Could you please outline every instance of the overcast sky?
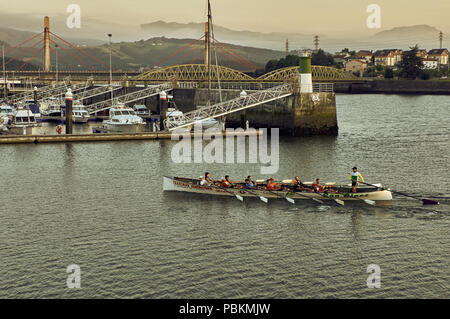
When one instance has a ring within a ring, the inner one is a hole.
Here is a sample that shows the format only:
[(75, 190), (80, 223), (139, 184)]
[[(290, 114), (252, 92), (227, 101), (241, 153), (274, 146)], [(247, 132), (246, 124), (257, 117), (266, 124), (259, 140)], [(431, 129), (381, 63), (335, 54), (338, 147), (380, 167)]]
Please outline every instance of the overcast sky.
[[(340, 35), (344, 37), (356, 35), (371, 34), (381, 30), (369, 30), (366, 26), (366, 20), (369, 15), (366, 11), (367, 6), (374, 3), (380, 5), (382, 12), (382, 30), (394, 27), (421, 24), (428, 24), (448, 32), (450, 31), (450, 0), (428, 0), (424, 1), (408, 0), (292, 0), (212, 0), (213, 12), (215, 23), (236, 30), (248, 30), (266, 32), (284, 32), (307, 33), (315, 32), (335, 36)], [(79, 4), (82, 10), (82, 19), (97, 20), (121, 24), (136, 25), (160, 20), (183, 23), (204, 21), (206, 10), (206, 0), (130, 0), (126, 1), (106, 0), (18, 0), (14, 1), (0, 0), (0, 11), (5, 13), (35, 14), (39, 16), (48, 15), (53, 16), (66, 15), (66, 7), (70, 4)]]

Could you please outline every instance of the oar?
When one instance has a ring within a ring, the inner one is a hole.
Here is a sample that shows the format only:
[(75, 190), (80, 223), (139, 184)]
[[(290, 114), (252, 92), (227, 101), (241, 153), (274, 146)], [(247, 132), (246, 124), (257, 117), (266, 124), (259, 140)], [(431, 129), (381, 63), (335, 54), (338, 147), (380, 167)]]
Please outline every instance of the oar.
[(278, 197), (285, 199), (289, 202), (293, 204), (295, 204), (295, 203), (294, 199), (290, 198), (286, 196), (283, 196), (275, 192), (268, 189), (266, 190), (269, 191), (269, 192), (274, 194)]
[(317, 203), (324, 204), (324, 202), (323, 201), (313, 197), (307, 196), (299, 192), (295, 192), (295, 194), (305, 198), (313, 200), (317, 202)]
[(268, 203), (268, 199), (265, 197), (259, 195), (249, 190), (244, 187), (243, 189), (244, 191), (253, 195), (259, 197), (260, 200), (267, 204)]
[[(381, 187), (382, 188), (380, 189), (391, 191), (389, 192), (395, 193), (400, 195), (418, 200), (421, 200), (424, 205), (438, 205), (439, 203), (440, 202), (429, 199), (413, 196), (400, 192), (387, 189)], [(360, 183), (377, 188), (380, 188), (380, 187), (379, 187), (375, 185), (363, 182)]]
[(376, 206), (376, 202), (372, 200), (364, 199), (354, 196), (351, 197), (354, 198), (355, 198), (361, 201), (363, 201), (368, 204), (374, 206)]
[(243, 197), (239, 195), (234, 193), (234, 192), (229, 191), (225, 188), (221, 186), (211, 185), (210, 186), (224, 190), (224, 191), (233, 195), (239, 200), (242, 202), (244, 201)]
[(344, 201), (336, 198), (333, 198), (326, 196), (323, 194), (319, 192), (316, 193), (323, 197), (328, 199), (332, 199), (337, 203), (342, 206), (346, 205), (345, 204)]

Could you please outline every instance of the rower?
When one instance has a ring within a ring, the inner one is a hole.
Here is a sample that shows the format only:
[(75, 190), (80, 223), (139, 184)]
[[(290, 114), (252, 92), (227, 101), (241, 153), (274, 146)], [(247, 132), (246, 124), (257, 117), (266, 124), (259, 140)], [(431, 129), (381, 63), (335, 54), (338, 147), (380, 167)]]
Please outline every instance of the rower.
[(213, 180), (210, 178), (210, 174), (209, 172), (205, 172), (205, 178), (204, 178), (206, 182), (210, 183), (208, 184), (213, 184)]
[(245, 188), (248, 189), (254, 189), (256, 188), (255, 185), (251, 179), (252, 178), (248, 179), (248, 177), (245, 181)]
[(271, 178), (267, 180), (267, 189), (270, 190), (279, 190), (281, 189), (281, 185), (275, 183), (273, 178)]
[(226, 188), (230, 188), (234, 187), (234, 183), (230, 181), (230, 178), (227, 174), (224, 179), (222, 181), (222, 186)]
[(358, 183), (358, 179), (359, 177), (360, 181), (364, 183), (364, 180), (361, 174), (358, 172), (357, 167), (353, 167), (352, 171), (350, 175), (350, 179), (352, 182), (352, 192), (355, 193), (357, 192)]
[(305, 186), (299, 178), (300, 177), (296, 176), (293, 181), (294, 186), (294, 190), (300, 191), (305, 189)]
[(199, 179), (199, 184), (202, 186), (209, 186), (210, 184), (205, 180), (203, 176), (200, 176)]
[(255, 180), (254, 182), (252, 179), (252, 176), (249, 175), (247, 178), (250, 182), (254, 184), (255, 188), (257, 184)]
[(325, 191), (325, 189), (329, 186), (322, 185), (320, 184), (320, 180), (321, 179), (317, 178), (315, 183), (312, 184), (312, 185), (314, 192), (321, 192)]

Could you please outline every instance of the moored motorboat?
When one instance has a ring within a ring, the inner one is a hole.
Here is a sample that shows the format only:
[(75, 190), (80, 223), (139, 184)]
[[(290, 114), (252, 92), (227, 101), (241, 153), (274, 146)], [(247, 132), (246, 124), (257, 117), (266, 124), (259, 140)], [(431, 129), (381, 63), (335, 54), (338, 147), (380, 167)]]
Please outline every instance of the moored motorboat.
[(35, 117), (32, 111), (28, 109), (24, 109), (20, 107), (15, 112), (10, 125), (8, 125), (9, 133), (17, 135), (30, 135), (37, 134), (40, 128), (40, 124), (37, 122)]
[(86, 123), (89, 121), (90, 117), (89, 113), (87, 111), (85, 106), (79, 102), (76, 102), (72, 107), (72, 119), (73, 123)]
[(261, 196), (269, 198), (283, 198), (288, 197), (294, 199), (317, 199), (321, 200), (325, 199), (336, 200), (360, 200), (383, 201), (388, 201), (392, 200), (392, 192), (381, 188), (381, 183), (379, 188), (367, 187), (359, 187), (357, 193), (352, 193), (352, 188), (346, 185), (339, 186), (334, 183), (329, 183), (329, 187), (326, 191), (318, 193), (314, 191), (312, 187), (308, 188), (313, 183), (304, 183), (306, 186), (304, 191), (294, 191), (293, 184), (286, 180), (280, 183), (283, 187), (279, 191), (267, 190), (263, 183), (259, 184), (257, 188), (250, 191), (246, 190), (243, 183), (236, 183), (236, 186), (232, 188), (224, 188), (219, 185), (201, 186), (199, 180), (179, 177), (163, 177), (163, 191), (175, 191), (211, 195), (233, 196), (238, 195), (244, 197), (250, 197)]
[(108, 132), (129, 133), (138, 133), (143, 131), (145, 124), (142, 118), (137, 115), (134, 110), (122, 104), (117, 104), (109, 109), (109, 119), (103, 121), (103, 126)]

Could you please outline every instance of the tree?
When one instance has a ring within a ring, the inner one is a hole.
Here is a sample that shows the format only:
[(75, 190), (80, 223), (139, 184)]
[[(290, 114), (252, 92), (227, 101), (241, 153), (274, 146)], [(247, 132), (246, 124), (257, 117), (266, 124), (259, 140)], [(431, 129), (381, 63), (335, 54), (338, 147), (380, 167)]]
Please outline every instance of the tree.
[(400, 72), (401, 77), (409, 79), (415, 79), (423, 73), (422, 69), (423, 65), (422, 59), (417, 54), (419, 49), (417, 45), (413, 47), (410, 47), (410, 51), (405, 51), (402, 56), (402, 61), (398, 65)]
[(276, 69), (278, 62), (278, 60), (269, 60), (266, 64), (265, 68), (265, 72), (267, 73), (272, 71)]
[(392, 79), (394, 76), (394, 72), (392, 68), (388, 67), (386, 67), (384, 73), (384, 78), (388, 79)]
[(330, 66), (334, 66), (335, 64), (335, 62), (333, 56), (330, 54), (321, 49), (320, 48), (317, 52), (312, 54), (311, 63), (313, 65)]

